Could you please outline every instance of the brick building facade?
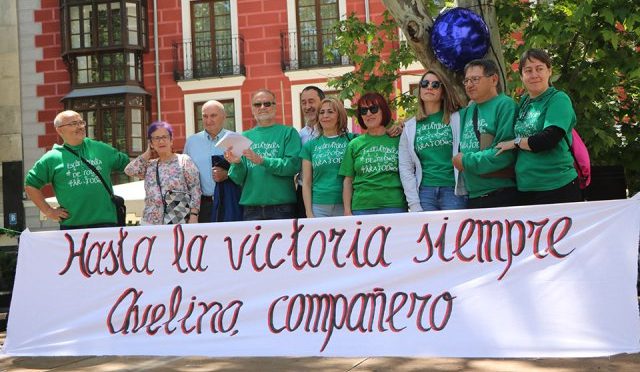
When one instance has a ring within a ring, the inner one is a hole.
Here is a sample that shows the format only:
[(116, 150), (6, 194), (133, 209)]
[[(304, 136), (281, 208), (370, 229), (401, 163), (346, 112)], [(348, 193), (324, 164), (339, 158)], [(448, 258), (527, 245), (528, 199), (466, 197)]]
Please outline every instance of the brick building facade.
[[(250, 108), (250, 94), (260, 88), (268, 88), (276, 94), (278, 103), (278, 121), (299, 128), (303, 125), (298, 96), (304, 87), (311, 84), (327, 89), (327, 80), (354, 69), (344, 57), (338, 56), (328, 60), (322, 54), (323, 44), (330, 40), (329, 26), (352, 13), (375, 22), (381, 20), (384, 7), (381, 0), (273, 0), (267, 1), (245, 0), (165, 0), (156, 2), (143, 0), (26, 0), (18, 2), (18, 16), (20, 24), (20, 45), (24, 166), (25, 173), (41, 155), (59, 140), (53, 125), (54, 115), (66, 108), (81, 112), (89, 124), (88, 135), (110, 143), (133, 156), (144, 150), (146, 125), (159, 118), (173, 124), (176, 150), (181, 150), (188, 136), (200, 130), (199, 105), (210, 98), (224, 102), (228, 117), (225, 127), (238, 131), (250, 129), (254, 123)], [(405, 91), (420, 78), (420, 66), (415, 66), (413, 72), (399, 79), (397, 88)], [(34, 221), (35, 211), (26, 214)]]

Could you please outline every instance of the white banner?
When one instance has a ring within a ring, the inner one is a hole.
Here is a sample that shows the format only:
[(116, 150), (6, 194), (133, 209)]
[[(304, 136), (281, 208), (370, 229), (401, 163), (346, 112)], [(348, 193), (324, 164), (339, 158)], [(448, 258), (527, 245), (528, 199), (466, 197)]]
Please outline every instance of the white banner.
[(640, 197), (627, 200), (509, 208), (335, 218), (141, 227), (26, 233), (21, 234), (18, 265), (4, 353), (11, 355), (195, 355), (218, 356), (323, 356), (586, 357), (640, 352), (640, 322), (636, 290), (640, 212)]

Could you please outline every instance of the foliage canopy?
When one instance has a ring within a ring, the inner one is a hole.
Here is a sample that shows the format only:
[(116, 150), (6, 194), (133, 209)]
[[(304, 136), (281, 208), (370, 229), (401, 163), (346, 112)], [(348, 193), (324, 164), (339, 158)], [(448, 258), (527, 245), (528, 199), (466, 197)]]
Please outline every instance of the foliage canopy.
[[(589, 148), (593, 163), (597, 165), (623, 164), (631, 192), (640, 191), (640, 119), (640, 1), (620, 0), (561, 0), (532, 2), (525, 0), (496, 0), (496, 13), (505, 60), (512, 64), (506, 73), (509, 90), (516, 100), (524, 92), (517, 68), (517, 62), (521, 54), (529, 48), (539, 48), (548, 51), (554, 63), (552, 80), (557, 88), (563, 90), (572, 98), (578, 119), (578, 130)], [(337, 25), (338, 36), (330, 48), (350, 57), (357, 70), (331, 81), (330, 85), (341, 91), (341, 98), (352, 99), (366, 91), (377, 91), (393, 99), (393, 106), (412, 112), (413, 100), (408, 91), (396, 98), (393, 83), (399, 77), (398, 70), (416, 60), (410, 48), (398, 39), (398, 25), (386, 14), (381, 25), (366, 24), (353, 14)], [(389, 53), (389, 58), (383, 58), (384, 52)]]

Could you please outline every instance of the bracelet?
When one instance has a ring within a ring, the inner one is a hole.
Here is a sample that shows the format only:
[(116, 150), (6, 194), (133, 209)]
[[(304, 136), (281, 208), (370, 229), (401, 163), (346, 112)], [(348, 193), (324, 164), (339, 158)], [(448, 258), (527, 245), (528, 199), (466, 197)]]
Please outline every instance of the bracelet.
[(190, 212), (190, 215), (197, 216), (200, 214), (196, 213)]

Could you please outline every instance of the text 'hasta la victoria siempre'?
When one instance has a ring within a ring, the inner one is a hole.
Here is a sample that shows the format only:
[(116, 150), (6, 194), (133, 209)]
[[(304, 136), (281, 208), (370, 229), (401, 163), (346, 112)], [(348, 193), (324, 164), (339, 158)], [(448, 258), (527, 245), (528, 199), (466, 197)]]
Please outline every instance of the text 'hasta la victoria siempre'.
[[(170, 264), (179, 274), (192, 273), (208, 275), (209, 262), (225, 260), (213, 253), (226, 252), (229, 272), (214, 275), (230, 275), (247, 269), (256, 273), (294, 268), (298, 272), (328, 267), (338, 270), (348, 267), (358, 269), (376, 268), (384, 270), (394, 265), (389, 254), (389, 242), (393, 236), (393, 227), (381, 225), (365, 229), (357, 219), (351, 228), (310, 229), (298, 220), (293, 220), (289, 231), (279, 231), (265, 234), (261, 225), (254, 225), (251, 233), (238, 236), (211, 237), (203, 234), (186, 235), (181, 225), (173, 226), (172, 259), (170, 263), (160, 263), (153, 260), (154, 249), (168, 249), (167, 242), (155, 236), (141, 236), (133, 243), (126, 229), (120, 227), (116, 240), (92, 240), (91, 231), (84, 232), (77, 241), (69, 232), (64, 235), (68, 245), (68, 256), (58, 275), (80, 275), (88, 280), (98, 276), (154, 275), (157, 265)], [(266, 325), (271, 333), (298, 332), (325, 334), (321, 350), (325, 350), (334, 332), (338, 330), (363, 333), (378, 332), (401, 332), (410, 327), (422, 332), (437, 332), (445, 329), (453, 312), (456, 295), (448, 291), (435, 294), (418, 291), (386, 292), (382, 286), (375, 285), (369, 290), (353, 294), (331, 293), (289, 293), (274, 298), (265, 310)], [(559, 249), (558, 245), (571, 229), (572, 219), (568, 217), (536, 220), (503, 220), (499, 221), (464, 219), (455, 228), (455, 234), (447, 234), (449, 227), (448, 217), (444, 217), (441, 224), (426, 223), (416, 230), (416, 252), (411, 263), (417, 265), (427, 265), (431, 262), (500, 265), (504, 267), (496, 280), (508, 280), (507, 274), (517, 256), (530, 252), (538, 261), (547, 258), (560, 260), (571, 254), (573, 249)], [(199, 334), (204, 333), (238, 335), (243, 305), (251, 299), (232, 299), (225, 302), (201, 298), (176, 284), (169, 295), (166, 303), (146, 304), (143, 289), (125, 288), (107, 312), (106, 326), (109, 333), (126, 335), (143, 331), (150, 336), (158, 334)], [(447, 245), (447, 236), (454, 242)]]

